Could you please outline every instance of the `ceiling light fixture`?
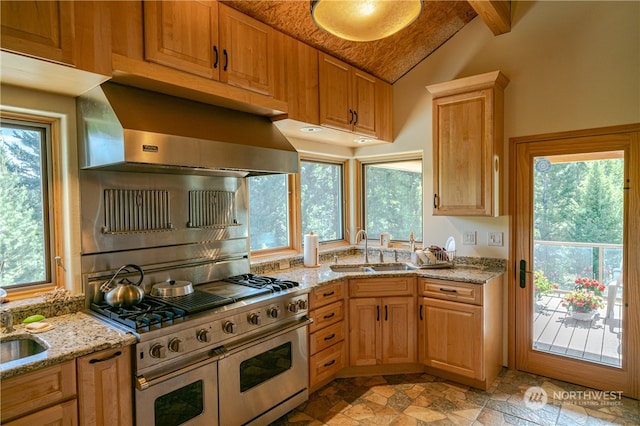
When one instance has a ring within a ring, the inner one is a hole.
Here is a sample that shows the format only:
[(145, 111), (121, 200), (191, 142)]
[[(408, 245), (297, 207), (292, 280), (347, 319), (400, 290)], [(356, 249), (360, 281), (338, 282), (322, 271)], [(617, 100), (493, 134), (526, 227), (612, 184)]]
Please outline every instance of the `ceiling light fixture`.
[(348, 40), (362, 42), (377, 40), (387, 37), (403, 29), (413, 22), (421, 14), (423, 0), (311, 0), (311, 15), (317, 26), (338, 37)]

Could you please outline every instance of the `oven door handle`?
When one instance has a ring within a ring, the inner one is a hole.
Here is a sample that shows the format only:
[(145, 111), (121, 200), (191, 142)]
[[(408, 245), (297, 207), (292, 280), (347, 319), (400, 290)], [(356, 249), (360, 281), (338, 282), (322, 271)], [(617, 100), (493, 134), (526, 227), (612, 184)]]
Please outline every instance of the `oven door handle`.
[(210, 351), (207, 358), (196, 363), (188, 366), (149, 380), (143, 375), (136, 376), (135, 384), (138, 390), (143, 391), (153, 386), (195, 369), (205, 366), (207, 364), (217, 361), (223, 357), (226, 352), (226, 348), (222, 347), (215, 348)]
[(287, 322), (287, 324), (272, 330), (266, 335), (259, 338), (252, 337), (235, 342), (230, 346), (226, 346), (227, 350), (222, 357), (226, 357), (245, 348), (250, 345), (251, 346), (265, 342), (270, 340), (277, 336), (284, 334), (299, 328), (307, 326), (313, 323), (313, 319), (306, 316), (303, 316), (296, 322), (292, 324)]

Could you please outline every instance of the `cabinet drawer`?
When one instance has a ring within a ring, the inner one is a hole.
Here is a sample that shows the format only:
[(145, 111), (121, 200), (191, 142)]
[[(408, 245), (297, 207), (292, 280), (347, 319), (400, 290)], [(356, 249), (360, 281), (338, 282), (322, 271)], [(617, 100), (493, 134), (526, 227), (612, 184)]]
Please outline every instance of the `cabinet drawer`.
[(477, 284), (470, 284), (440, 280), (422, 279), (420, 284), (422, 295), (433, 298), (456, 301), (464, 303), (479, 305), (483, 305), (483, 285)]
[(73, 360), (13, 377), (2, 381), (1, 398), (1, 415), (3, 424), (6, 420), (76, 397), (76, 375), (75, 360)]
[(315, 309), (322, 306), (344, 299), (344, 281), (340, 281), (335, 283), (324, 285), (316, 289), (310, 293), (309, 298), (311, 309)]
[(6, 426), (47, 426), (51, 425), (72, 426), (78, 426), (77, 405), (77, 399), (72, 400), (59, 404), (53, 406), (19, 418), (13, 421), (6, 423), (2, 423)]
[(336, 323), (344, 319), (344, 302), (340, 301), (311, 311), (310, 316), (314, 322), (309, 327), (310, 334), (323, 328)]
[(327, 327), (310, 335), (310, 351), (311, 355), (325, 349), (334, 344), (343, 340), (345, 335), (344, 326), (345, 325), (344, 321), (340, 321), (340, 322)]
[(333, 376), (340, 370), (346, 366), (346, 347), (343, 342), (341, 342), (310, 357), (310, 387), (312, 387), (316, 384)]
[(396, 296), (415, 295), (415, 278), (411, 277), (394, 277), (390, 278), (354, 279), (349, 281), (349, 297), (379, 297)]

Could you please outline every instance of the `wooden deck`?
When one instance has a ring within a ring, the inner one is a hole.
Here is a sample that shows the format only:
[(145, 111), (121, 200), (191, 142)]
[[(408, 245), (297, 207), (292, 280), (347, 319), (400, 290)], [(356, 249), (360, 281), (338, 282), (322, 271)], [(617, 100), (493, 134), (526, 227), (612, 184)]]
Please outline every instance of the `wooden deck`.
[(615, 305), (612, 318), (604, 319), (606, 308), (600, 309), (592, 321), (578, 321), (568, 316), (566, 308), (562, 307), (562, 296), (545, 296), (537, 303), (534, 324), (534, 349), (613, 366), (621, 366), (621, 306), (619, 302)]

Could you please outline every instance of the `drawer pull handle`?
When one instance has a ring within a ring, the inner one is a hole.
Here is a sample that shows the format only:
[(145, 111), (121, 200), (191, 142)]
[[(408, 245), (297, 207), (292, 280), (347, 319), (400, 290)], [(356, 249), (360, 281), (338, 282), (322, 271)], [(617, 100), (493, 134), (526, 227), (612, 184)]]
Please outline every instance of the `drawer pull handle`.
[(439, 290), (443, 292), (453, 293), (457, 293), (457, 290), (455, 289), (450, 289), (440, 288)]
[(333, 365), (333, 363), (334, 365), (336, 361), (335, 359), (329, 362), (324, 364), (324, 367), (328, 367)]
[(389, 320), (388, 319), (388, 309), (387, 305), (384, 306), (385, 312), (385, 321)]
[(328, 297), (333, 295), (336, 293), (333, 291), (327, 293), (323, 293), (323, 297)]
[(419, 316), (420, 320), (423, 320), (423, 306), (421, 303), (419, 310)]
[(99, 359), (92, 359), (88, 362), (91, 364), (99, 363), (100, 362), (104, 362), (115, 358), (123, 354), (122, 353), (121, 351), (117, 351), (109, 356)]
[(335, 316), (335, 312), (333, 312), (329, 314), (323, 316), (323, 319), (329, 319)]
[(328, 341), (336, 337), (335, 333), (332, 333), (332, 334), (324, 338), (324, 341)]

